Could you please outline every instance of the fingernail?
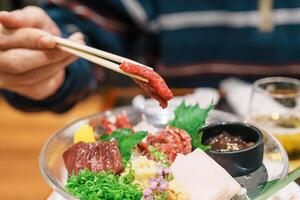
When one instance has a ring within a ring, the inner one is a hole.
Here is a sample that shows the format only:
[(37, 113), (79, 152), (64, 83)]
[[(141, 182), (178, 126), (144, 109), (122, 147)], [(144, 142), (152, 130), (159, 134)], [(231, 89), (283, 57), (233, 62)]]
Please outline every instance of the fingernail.
[(54, 39), (50, 36), (44, 36), (40, 38), (39, 41), (38, 46), (41, 48), (53, 48), (55, 47), (55, 43)]
[(76, 37), (82, 39), (84, 39), (84, 35), (82, 33), (78, 32), (73, 35)]

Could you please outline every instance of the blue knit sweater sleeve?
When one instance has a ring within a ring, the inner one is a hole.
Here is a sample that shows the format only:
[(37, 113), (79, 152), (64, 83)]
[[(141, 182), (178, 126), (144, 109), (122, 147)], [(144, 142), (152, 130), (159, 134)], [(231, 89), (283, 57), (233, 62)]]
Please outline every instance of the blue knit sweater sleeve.
[[(88, 62), (80, 59), (68, 66), (66, 71), (65, 80), (63, 84), (59, 90), (52, 96), (46, 99), (41, 101), (37, 101), (29, 99), (23, 96), (17, 94), (13, 92), (4, 90), (2, 93), (8, 102), (13, 106), (21, 110), (28, 112), (32, 112), (43, 111), (47, 110), (59, 113), (64, 112), (68, 110), (79, 101), (96, 90), (98, 85), (94, 74), (92, 68)], [(81, 22), (76, 15), (69, 11), (59, 7), (50, 5), (52, 6), (45, 6), (44, 8), (47, 12), (57, 24), (61, 30), (62, 35), (66, 37), (74, 32), (80, 31), (84, 33), (83, 29), (87, 29), (90, 24)]]

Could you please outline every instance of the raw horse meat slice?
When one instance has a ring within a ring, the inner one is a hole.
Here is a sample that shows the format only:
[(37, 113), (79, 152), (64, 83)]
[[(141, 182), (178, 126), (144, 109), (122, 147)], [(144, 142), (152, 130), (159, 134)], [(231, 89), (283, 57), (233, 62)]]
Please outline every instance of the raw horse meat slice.
[(103, 133), (103, 127), (104, 129), (104, 133), (106, 134), (110, 134), (117, 129), (128, 128), (132, 128), (132, 125), (129, 120), (126, 114), (121, 114), (117, 115), (115, 122), (112, 121), (105, 117), (99, 119), (95, 119), (91, 120), (89, 124), (97, 131), (99, 130), (100, 133)]
[(72, 175), (74, 173), (77, 175), (80, 171), (84, 169), (88, 169), (94, 172), (99, 172), (105, 170), (114, 171), (115, 173), (119, 173), (123, 170), (122, 163), (122, 158), (117, 145), (116, 141), (112, 140), (110, 142), (100, 141), (102, 142), (88, 143), (80, 142), (73, 145), (67, 150), (63, 154), (63, 158), (69, 175)]
[(191, 140), (190, 135), (185, 131), (181, 129), (170, 126), (167, 126), (164, 130), (156, 134), (155, 135), (151, 134), (147, 137), (147, 143), (141, 143), (139, 146), (142, 151), (146, 151), (147, 156), (150, 157), (152, 156), (147, 152), (148, 145), (152, 145), (154, 147), (159, 151), (166, 154), (169, 161), (172, 162), (174, 161), (178, 153), (184, 154), (184, 155), (189, 153), (192, 151)]
[(170, 90), (165, 82), (161, 76), (154, 71), (145, 67), (125, 62), (120, 65), (120, 69), (124, 71), (125, 72), (137, 75), (142, 77), (148, 80), (148, 84), (142, 81), (134, 79), (134, 80), (146, 93), (148, 95), (152, 98), (156, 99), (158, 102), (159, 100), (160, 106), (165, 109), (168, 105), (168, 101), (173, 98), (173, 94), (171, 90)]

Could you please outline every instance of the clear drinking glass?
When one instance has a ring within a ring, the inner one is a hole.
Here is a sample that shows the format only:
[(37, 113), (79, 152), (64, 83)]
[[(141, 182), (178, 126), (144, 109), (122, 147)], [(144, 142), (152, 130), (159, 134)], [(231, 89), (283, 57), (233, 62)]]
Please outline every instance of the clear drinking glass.
[(283, 145), (289, 154), (290, 160), (290, 167), (293, 168), (300, 166), (300, 82), (298, 79), (282, 77), (271, 77), (258, 80), (254, 83), (249, 108), (248, 122), (249, 121), (262, 129), (274, 135)]

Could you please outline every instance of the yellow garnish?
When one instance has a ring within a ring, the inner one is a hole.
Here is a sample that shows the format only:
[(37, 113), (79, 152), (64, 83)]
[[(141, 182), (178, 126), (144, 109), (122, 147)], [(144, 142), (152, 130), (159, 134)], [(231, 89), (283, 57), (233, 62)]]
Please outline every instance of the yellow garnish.
[(94, 136), (94, 132), (93, 127), (89, 126), (91, 125), (86, 124), (86, 125), (81, 126), (77, 131), (74, 137), (73, 141), (74, 143), (83, 142), (95, 142), (96, 140)]

